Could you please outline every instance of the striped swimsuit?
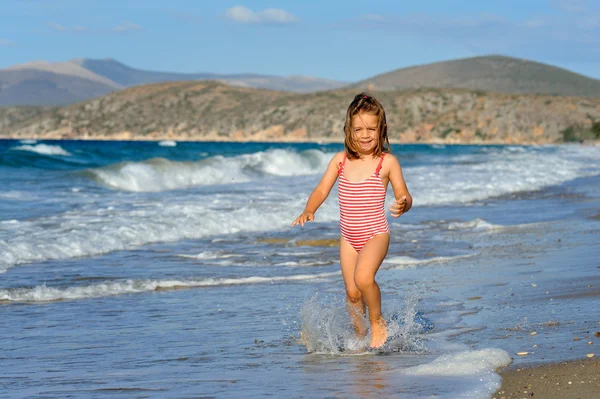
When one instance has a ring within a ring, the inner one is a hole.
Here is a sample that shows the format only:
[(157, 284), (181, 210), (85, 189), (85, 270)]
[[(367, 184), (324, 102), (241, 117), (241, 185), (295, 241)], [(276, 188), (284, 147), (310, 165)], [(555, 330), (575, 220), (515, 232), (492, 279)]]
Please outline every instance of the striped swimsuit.
[(366, 181), (353, 182), (346, 179), (343, 172), (346, 159), (346, 153), (338, 171), (339, 178), (338, 185), (338, 191), (340, 211), (340, 227), (342, 237), (351, 244), (358, 253), (371, 238), (376, 235), (390, 232), (384, 209), (386, 190), (379, 174), (385, 154), (384, 152), (375, 171)]

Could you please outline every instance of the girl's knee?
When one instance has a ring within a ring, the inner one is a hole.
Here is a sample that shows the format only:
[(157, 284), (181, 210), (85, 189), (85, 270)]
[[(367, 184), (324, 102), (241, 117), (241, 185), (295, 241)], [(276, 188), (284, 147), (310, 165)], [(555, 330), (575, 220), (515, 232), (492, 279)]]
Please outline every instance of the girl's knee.
[(374, 277), (375, 276), (367, 273), (362, 273), (364, 274), (359, 274), (355, 275), (355, 283), (357, 287), (361, 292), (370, 287), (375, 283)]
[(362, 295), (360, 291), (361, 290), (356, 289), (346, 290), (347, 300), (351, 303), (359, 303), (362, 299)]

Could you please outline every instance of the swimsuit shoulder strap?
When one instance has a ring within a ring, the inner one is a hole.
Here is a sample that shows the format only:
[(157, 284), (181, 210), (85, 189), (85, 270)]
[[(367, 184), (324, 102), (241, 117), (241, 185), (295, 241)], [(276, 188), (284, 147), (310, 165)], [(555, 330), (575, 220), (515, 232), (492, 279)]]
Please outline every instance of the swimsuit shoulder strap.
[(344, 153), (343, 161), (339, 163), (338, 175), (340, 175), (342, 173), (344, 165), (345, 165), (346, 160), (347, 156), (345, 152)]
[(381, 156), (379, 163), (375, 172), (378, 176), (381, 169), (384, 157), (386, 154), (387, 153), (382, 153)]

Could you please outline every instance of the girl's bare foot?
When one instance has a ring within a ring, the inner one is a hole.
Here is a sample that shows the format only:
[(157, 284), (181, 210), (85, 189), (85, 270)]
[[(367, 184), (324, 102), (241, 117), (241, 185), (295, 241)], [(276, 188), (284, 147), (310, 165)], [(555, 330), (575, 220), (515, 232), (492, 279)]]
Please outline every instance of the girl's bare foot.
[(379, 318), (371, 322), (371, 334), (372, 338), (371, 339), (370, 348), (378, 348), (382, 347), (385, 343), (388, 335), (385, 320), (380, 316)]

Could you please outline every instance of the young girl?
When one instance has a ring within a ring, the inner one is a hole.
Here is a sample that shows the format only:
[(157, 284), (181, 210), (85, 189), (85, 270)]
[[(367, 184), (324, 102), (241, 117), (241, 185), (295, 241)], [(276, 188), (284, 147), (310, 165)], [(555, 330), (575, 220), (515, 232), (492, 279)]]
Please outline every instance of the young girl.
[(388, 251), (390, 239), (390, 232), (384, 209), (384, 205), (388, 183), (392, 184), (395, 200), (390, 206), (391, 216), (397, 218), (410, 209), (412, 205), (412, 199), (405, 183), (400, 165), (395, 157), (389, 153), (389, 148), (385, 112), (380, 102), (368, 94), (362, 93), (356, 96), (348, 108), (344, 127), (345, 135), (345, 150), (334, 155), (318, 185), (311, 194), (301, 215), (296, 218), (292, 226), (299, 224), (303, 227), (306, 222), (314, 220), (314, 214), (328, 196), (336, 181), (339, 177), (338, 188), (341, 236), (340, 243), (340, 263), (347, 294), (347, 305), (354, 328), (357, 334), (362, 337), (366, 336), (367, 331), (364, 321), (367, 308), (371, 332), (370, 348), (380, 348), (387, 340), (387, 328), (381, 312), (381, 296), (379, 287), (375, 280), (375, 276)]

